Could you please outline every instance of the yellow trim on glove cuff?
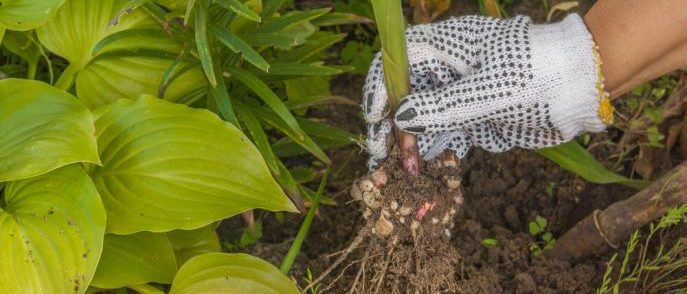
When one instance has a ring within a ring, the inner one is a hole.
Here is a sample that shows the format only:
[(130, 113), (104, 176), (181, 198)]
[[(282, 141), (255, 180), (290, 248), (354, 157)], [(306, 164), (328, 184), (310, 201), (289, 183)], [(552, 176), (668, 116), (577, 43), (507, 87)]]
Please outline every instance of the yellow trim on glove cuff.
[(593, 48), (594, 61), (595, 61), (597, 73), (597, 81), (596, 86), (598, 93), (598, 101), (599, 105), (598, 108), (597, 113), (599, 117), (604, 124), (609, 125), (613, 123), (613, 113), (614, 109), (610, 101), (610, 94), (604, 90), (604, 79), (601, 67), (603, 63), (601, 57), (599, 53), (598, 46), (594, 45)]

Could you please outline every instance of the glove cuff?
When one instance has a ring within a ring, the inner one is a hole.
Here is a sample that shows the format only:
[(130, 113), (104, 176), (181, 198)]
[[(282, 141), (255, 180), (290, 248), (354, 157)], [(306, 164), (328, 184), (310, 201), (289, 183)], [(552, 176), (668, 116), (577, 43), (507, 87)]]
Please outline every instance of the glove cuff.
[(605, 127), (604, 121), (610, 123), (608, 112), (608, 96), (603, 89), (603, 79), (600, 66), (601, 62), (592, 37), (579, 15), (571, 14), (559, 23), (543, 25), (532, 25), (530, 31), (532, 46), (532, 69), (538, 78), (538, 83), (535, 87), (542, 96), (550, 98), (550, 120), (559, 131), (565, 141), (570, 140), (583, 131), (596, 132), (603, 131)]

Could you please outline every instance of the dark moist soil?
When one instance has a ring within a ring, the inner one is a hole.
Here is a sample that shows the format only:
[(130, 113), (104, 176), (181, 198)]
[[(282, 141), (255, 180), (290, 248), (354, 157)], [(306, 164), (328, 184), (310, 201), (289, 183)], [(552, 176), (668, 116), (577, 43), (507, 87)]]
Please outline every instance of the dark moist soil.
[[(491, 154), (481, 150), (473, 150), (461, 162), (464, 203), (455, 218), (449, 245), (454, 253), (452, 289), (443, 293), (593, 293), (599, 285), (610, 254), (589, 259), (575, 264), (549, 259), (532, 253), (531, 246), (542, 240), (528, 234), (528, 224), (540, 216), (547, 219), (552, 236), (559, 236), (594, 210), (631, 196), (635, 191), (618, 185), (600, 185), (592, 184), (566, 171), (532, 151), (518, 149), (499, 154)], [(329, 266), (357, 235), (366, 222), (362, 216), (361, 202), (350, 199), (349, 192), (354, 180), (366, 174), (365, 156), (357, 145), (329, 152), (335, 172), (326, 192), (339, 205), (322, 207), (313, 223), (308, 237), (290, 275), (302, 286), (307, 285), (305, 270), (310, 268), (314, 279)], [(278, 221), (272, 213), (261, 212), (256, 215), (263, 221), (263, 235), (257, 244), (242, 249), (277, 265), (281, 262), (300, 226), (302, 215), (286, 215), (283, 221)], [(348, 293), (355, 280), (366, 248), (356, 251), (320, 284), (318, 293)], [(335, 105), (312, 112), (314, 116), (322, 118), (325, 122), (355, 133), (365, 133), (358, 107)], [(332, 92), (360, 101), (363, 77), (342, 75), (334, 81)], [(530, 15), (538, 22), (542, 22), (545, 15), (539, 0), (516, 1), (508, 10), (511, 15), (522, 13)], [(237, 239), (245, 226), (238, 217), (223, 222), (218, 231), (222, 240), (231, 243)], [(453, 2), (451, 14), (478, 14), (477, 1), (461, 0)], [(610, 130), (608, 134), (592, 135), (592, 142), (619, 139), (619, 132)], [(604, 158), (610, 151), (602, 147), (591, 150), (597, 158)], [(486, 239), (496, 239), (497, 245), (489, 246), (482, 243)], [(587, 10), (593, 1), (581, 1), (582, 9)], [(390, 175), (390, 182), (399, 180), (396, 175)], [(369, 293), (372, 291), (357, 291), (356, 293)], [(551, 5), (561, 1), (549, 1)]]

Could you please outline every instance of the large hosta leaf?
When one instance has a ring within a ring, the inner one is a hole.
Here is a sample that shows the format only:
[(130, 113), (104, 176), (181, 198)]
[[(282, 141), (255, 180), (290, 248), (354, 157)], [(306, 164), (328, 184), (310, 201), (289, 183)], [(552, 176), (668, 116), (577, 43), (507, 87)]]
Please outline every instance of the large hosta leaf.
[(129, 235), (122, 235), (106, 234), (104, 241), (102, 256), (93, 279), (92, 285), (104, 289), (112, 289), (132, 285), (154, 282), (167, 284), (171, 283), (177, 270), (177, 265), (172, 247), (166, 235), (161, 233), (141, 232)]
[(297, 211), (271, 176), (259, 152), (241, 132), (232, 125), (221, 120), (211, 112), (192, 108), (149, 97), (142, 97), (136, 100), (120, 100), (96, 112), (96, 127), (98, 146), (103, 166), (92, 169), (92, 176), (104, 202), (108, 215), (108, 232), (126, 234), (141, 231), (161, 232), (176, 229), (194, 229), (250, 209), (259, 208), (263, 209)]
[(40, 175), (69, 164), (77, 162), (99, 163), (96, 146), (94, 125), (90, 112), (71, 95), (41, 82), (30, 80), (6, 79), (0, 81), (0, 182), (21, 179)]
[(68, 0), (51, 21), (37, 30), (38, 38), (50, 51), (67, 59), (71, 63), (56, 85), (66, 89), (76, 78), (76, 94), (88, 107), (95, 107), (122, 98), (131, 98), (143, 93), (150, 94), (164, 93), (164, 98), (175, 101), (185, 94), (204, 86), (206, 82), (199, 67), (194, 67), (177, 77), (165, 92), (159, 89), (165, 70), (173, 64), (175, 57), (182, 49), (170, 35), (166, 35), (158, 23), (141, 9), (136, 10), (119, 18), (114, 25), (113, 20), (129, 2), (128, 0)]
[(194, 257), (181, 267), (174, 280), (170, 294), (233, 293), (255, 293), (294, 294), (299, 293), (298, 289), (290, 279), (282, 274), (276, 267), (261, 259), (245, 254), (210, 253)]
[(84, 293), (94, 274), (102, 249), (105, 226), (105, 211), (96, 190), (87, 175), (78, 164), (73, 164), (38, 177), (8, 183), (5, 189), (5, 197), (0, 209), (0, 293)]
[(195, 230), (176, 230), (166, 233), (174, 249), (174, 252), (176, 256), (177, 264), (180, 266), (193, 257), (202, 254), (212, 252), (221, 252), (221, 246), (217, 234), (215, 231), (216, 224), (212, 224)]
[(9, 28), (7, 29), (22, 31), (33, 29), (47, 22), (56, 12), (59, 7), (63, 4), (65, 0), (12, 0), (10, 1), (4, 1), (0, 2), (0, 27)]

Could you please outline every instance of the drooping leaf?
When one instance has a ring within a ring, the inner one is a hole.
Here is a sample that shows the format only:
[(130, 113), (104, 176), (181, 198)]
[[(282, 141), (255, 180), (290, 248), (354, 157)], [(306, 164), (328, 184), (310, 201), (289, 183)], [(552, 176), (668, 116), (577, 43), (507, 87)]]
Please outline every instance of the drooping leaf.
[[(356, 143), (358, 141), (358, 137), (351, 133), (336, 127), (327, 125), (310, 119), (297, 119), (305, 131), (319, 147), (326, 149), (341, 147)], [(273, 152), (280, 157), (287, 157), (305, 154), (307, 152), (304, 148), (290, 140), (280, 140), (280, 141), (272, 145)]]
[(567, 143), (554, 147), (541, 149), (536, 152), (556, 163), (561, 167), (593, 183), (604, 184), (616, 183), (636, 189), (640, 189), (646, 185), (646, 181), (630, 179), (615, 173), (607, 169), (592, 156), (587, 150), (574, 140)]
[(330, 160), (321, 148), (308, 136), (304, 133), (297, 133), (291, 128), (274, 112), (267, 108), (254, 106), (255, 105), (244, 104), (244, 106), (248, 108), (262, 121), (273, 127), (279, 131), (287, 135), (292, 140), (312, 154), (317, 158), (326, 164), (331, 164)]
[(78, 164), (72, 164), (38, 177), (8, 183), (5, 189), (4, 199), (0, 209), (0, 283), (0, 293), (84, 293), (92, 278), (102, 251), (105, 222), (105, 212), (95, 187), (87, 175)]
[[(110, 25), (111, 20), (130, 2), (125, 0), (69, 0), (61, 7), (56, 15), (50, 22), (36, 30), (40, 42), (50, 51), (68, 60), (70, 64), (55, 85), (59, 88), (68, 89), (75, 81), (77, 97), (91, 109), (118, 99), (135, 97), (141, 94), (156, 95), (165, 71), (183, 49), (171, 36), (165, 36), (160, 25), (150, 16), (140, 9), (121, 17), (116, 25)], [(205, 86), (207, 82), (200, 67), (196, 66), (176, 78), (165, 91), (165, 99), (176, 101), (187, 94)], [(122, 33), (134, 29), (134, 33)], [(142, 54), (148, 52), (152, 54)]]
[(337, 34), (327, 31), (322, 31), (314, 34), (309, 38), (307, 43), (297, 48), (285, 52), (279, 56), (279, 62), (300, 62), (307, 59), (312, 56), (321, 52), (344, 39), (347, 34)]
[(271, 46), (284, 50), (288, 50), (295, 46), (302, 45), (309, 36), (316, 32), (316, 28), (309, 21), (322, 15), (328, 12), (331, 8), (324, 8), (307, 11), (296, 11), (279, 16), (267, 18), (260, 26), (253, 29), (247, 30), (240, 35), (242, 39), (252, 46), (260, 45)]
[(70, 94), (38, 81), (13, 79), (0, 80), (0, 181), (9, 181), (32, 177), (43, 174), (69, 164), (79, 162), (100, 163), (98, 156), (94, 134), (95, 130), (90, 112)]
[(216, 224), (212, 224), (195, 230), (175, 230), (166, 233), (172, 245), (176, 257), (177, 265), (180, 267), (187, 261), (193, 257), (199, 255), (212, 252), (221, 252), (221, 246), (216, 232), (215, 231)]
[(58, 9), (66, 0), (13, 0), (11, 1), (3, 1), (0, 6), (0, 27), (18, 31), (26, 31), (41, 26), (50, 20), (50, 18), (54, 16)]
[(269, 75), (275, 75), (314, 76), (335, 75), (343, 73), (345, 71), (341, 68), (333, 67), (323, 65), (320, 61), (315, 63), (308, 64), (296, 63), (273, 63), (270, 68)]
[(217, 0), (218, 4), (240, 15), (245, 17), (250, 20), (257, 22), (260, 22), (261, 20), (260, 16), (244, 4), (237, 0)]
[(276, 267), (261, 259), (245, 254), (212, 253), (197, 256), (188, 261), (179, 271), (173, 282), (170, 294), (223, 293), (259, 293), (292, 294), (300, 293), (292, 281), (280, 272)]
[(312, 20), (312, 24), (319, 26), (329, 26), (351, 24), (358, 24), (363, 23), (365, 24), (374, 22), (372, 20), (362, 16), (353, 13), (331, 12), (333, 13), (328, 13), (321, 16)]
[(108, 232), (123, 234), (145, 231), (162, 232), (177, 229), (194, 229), (250, 209), (260, 208), (275, 211), (279, 210), (296, 211), (294, 207), (271, 176), (265, 163), (258, 151), (236, 127), (223, 121), (207, 110), (194, 109), (150, 97), (142, 97), (136, 100), (120, 100), (97, 111), (96, 131), (103, 167), (95, 168), (92, 174), (95, 183), (100, 192), (108, 214)]
[(167, 235), (162, 233), (140, 232), (135, 234), (125, 235), (106, 234), (104, 239), (103, 252), (91, 285), (104, 289), (113, 289), (126, 286), (153, 282), (166, 284), (170, 284), (178, 270), (173, 249)]
[(256, 51), (252, 47), (246, 43), (240, 38), (232, 33), (228, 30), (220, 28), (216, 26), (211, 26), (210, 31), (214, 36), (218, 40), (232, 51), (237, 53), (241, 53), (244, 58), (249, 62), (258, 68), (264, 71), (268, 71), (270, 68), (270, 64)]

